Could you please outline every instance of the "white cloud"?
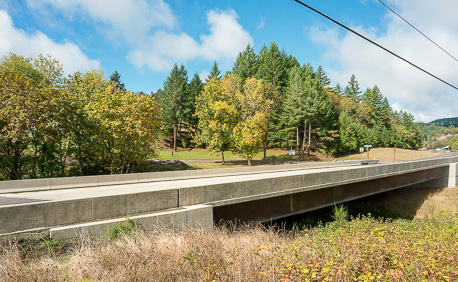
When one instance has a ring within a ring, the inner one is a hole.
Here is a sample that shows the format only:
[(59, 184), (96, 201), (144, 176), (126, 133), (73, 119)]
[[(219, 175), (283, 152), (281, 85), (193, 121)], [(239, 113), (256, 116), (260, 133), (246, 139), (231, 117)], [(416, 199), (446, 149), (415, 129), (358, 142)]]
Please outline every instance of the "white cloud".
[[(362, 87), (371, 87), (376, 84), (390, 101), (394, 102), (395, 108), (406, 110), (414, 114), (417, 120), (424, 121), (429, 121), (436, 118), (458, 115), (458, 91), (453, 89), (371, 44), (352, 34), (348, 33), (342, 37), (338, 36), (337, 28), (323, 29), (312, 27), (308, 31), (313, 41), (324, 48), (324, 58), (328, 65), (338, 65), (338, 69), (327, 68), (332, 80), (345, 86), (353, 72)], [(439, 49), (401, 20), (394, 15), (388, 14), (389, 22), (384, 33), (377, 33), (376, 28), (353, 27), (358, 31), (406, 59), (450, 83), (458, 86), (458, 63)], [(449, 52), (455, 51), (455, 58), (458, 54), (454, 47), (458, 45), (458, 21), (456, 21), (456, 11), (458, 11), (458, 2), (451, 0), (430, 1), (426, 0), (393, 0), (389, 4), (399, 13)]]
[(238, 15), (234, 10), (230, 9), (225, 11), (211, 10), (207, 13), (207, 20), (210, 31), (206, 34), (201, 34), (198, 40), (186, 33), (177, 31), (177, 21), (170, 7), (162, 0), (100, 0), (96, 1), (88, 0), (27, 0), (29, 6), (46, 15), (53, 8), (70, 16), (78, 15), (82, 17), (89, 16), (104, 37), (115, 40), (118, 44), (121, 39), (130, 49), (126, 58), (137, 67), (148, 67), (153, 70), (165, 71), (170, 69), (174, 63), (183, 63), (190, 60), (205, 60), (210, 61), (217, 60), (225, 62), (234, 60), (238, 53), (245, 48), (247, 44), (253, 45), (253, 41), (250, 35), (237, 21)]
[(163, 27), (172, 28), (175, 24), (175, 18), (169, 6), (161, 0), (154, 0), (150, 1), (140, 0), (99, 0), (95, 1), (89, 0), (27, 0), (28, 5), (33, 8), (44, 13), (49, 13), (49, 8), (53, 7), (70, 15), (76, 14), (85, 17), (89, 16), (94, 21), (102, 25), (103, 35), (115, 40), (119, 40), (119, 34), (125, 40), (133, 44), (139, 40), (149, 32), (153, 27)]
[(64, 69), (66, 73), (72, 73), (78, 71), (83, 71), (86, 69), (96, 69), (100, 68), (100, 63), (87, 57), (78, 46), (70, 42), (68, 42), (61, 44), (53, 41), (43, 33), (37, 32), (34, 34), (29, 34), (22, 30), (14, 28), (12, 20), (6, 11), (0, 10), (0, 56), (3, 56), (10, 52), (12, 52), (27, 57), (35, 57), (39, 54), (50, 54), (64, 65)]
[(162, 30), (149, 37), (143, 44), (139, 44), (129, 53), (128, 58), (132, 63), (138, 67), (147, 66), (153, 70), (169, 70), (173, 64), (196, 59), (201, 59), (211, 61), (216, 60), (225, 62), (234, 60), (239, 52), (245, 48), (247, 44), (253, 45), (253, 40), (250, 35), (237, 21), (237, 15), (234, 10), (222, 11), (217, 11), (213, 10), (207, 13), (207, 19), (209, 26), (209, 33), (200, 36), (200, 42), (185, 33), (177, 33), (167, 32)]

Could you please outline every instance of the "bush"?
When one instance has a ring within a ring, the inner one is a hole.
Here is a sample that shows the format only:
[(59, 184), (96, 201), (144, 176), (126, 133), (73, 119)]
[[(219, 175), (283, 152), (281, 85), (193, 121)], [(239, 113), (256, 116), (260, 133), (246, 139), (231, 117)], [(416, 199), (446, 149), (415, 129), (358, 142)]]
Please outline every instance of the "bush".
[(143, 227), (139, 224), (131, 219), (128, 219), (115, 225), (109, 228), (108, 235), (109, 238), (113, 239), (117, 239), (123, 236), (129, 236), (135, 233), (141, 232), (143, 231)]
[(341, 204), (339, 205), (334, 205), (333, 209), (333, 213), (332, 218), (337, 222), (341, 223), (347, 220), (349, 216), (348, 209), (347, 207)]

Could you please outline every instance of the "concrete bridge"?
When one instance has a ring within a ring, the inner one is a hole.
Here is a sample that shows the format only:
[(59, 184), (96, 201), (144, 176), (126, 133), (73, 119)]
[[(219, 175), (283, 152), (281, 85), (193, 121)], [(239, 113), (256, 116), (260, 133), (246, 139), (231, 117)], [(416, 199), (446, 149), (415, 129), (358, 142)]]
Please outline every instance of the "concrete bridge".
[(203, 226), (210, 226), (221, 220), (258, 221), (266, 221), (312, 210), (412, 185), (424, 185), (430, 187), (456, 187), (458, 154), (445, 157), (403, 162), (392, 162), (373, 165), (362, 165), (357, 162), (305, 163), (299, 164), (186, 171), (76, 177), (10, 181), (0, 182), (0, 234), (5, 234), (50, 228), (51, 237), (60, 238), (69, 238), (84, 234), (93, 234), (107, 231), (109, 227), (128, 218), (135, 220), (146, 227), (154, 225), (176, 226), (197, 224)]

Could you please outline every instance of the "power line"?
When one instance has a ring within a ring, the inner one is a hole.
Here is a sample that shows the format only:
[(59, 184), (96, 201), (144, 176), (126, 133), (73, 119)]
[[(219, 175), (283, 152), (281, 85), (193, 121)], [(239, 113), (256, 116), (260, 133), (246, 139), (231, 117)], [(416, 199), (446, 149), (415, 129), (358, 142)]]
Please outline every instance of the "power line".
[(383, 2), (380, 0), (377, 1), (379, 2), (396, 15), (413, 28), (422, 35), (439, 48), (444, 52), (454, 59), (454, 60), (458, 62), (458, 60), (448, 52), (431, 39), (418, 29), (405, 19), (391, 8)]
[(326, 18), (331, 21), (347, 30), (360, 37), (378, 47), (409, 64), (436, 79), (440, 81), (457, 90), (458, 90), (458, 88), (455, 86), (451, 84), (436, 76), (420, 67), (405, 59), (393, 52), (368, 38), (357, 32), (334, 19), (321, 12), (306, 4), (301, 1), (297, 0), (292, 0), (303, 6)]

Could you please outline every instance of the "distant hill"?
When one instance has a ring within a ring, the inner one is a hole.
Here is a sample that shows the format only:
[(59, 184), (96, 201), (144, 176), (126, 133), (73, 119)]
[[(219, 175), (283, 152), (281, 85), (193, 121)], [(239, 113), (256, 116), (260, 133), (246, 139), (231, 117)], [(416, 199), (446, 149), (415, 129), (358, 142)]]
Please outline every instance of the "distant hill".
[(458, 117), (455, 117), (451, 118), (444, 118), (435, 120), (429, 123), (432, 124), (433, 124), (444, 127), (448, 127), (452, 126), (454, 127), (458, 127)]
[(428, 123), (416, 123), (422, 131), (423, 138), (426, 142), (425, 146), (429, 149), (438, 148), (442, 148), (451, 145), (456, 139), (458, 135), (458, 116), (453, 118), (448, 118), (438, 119)]

